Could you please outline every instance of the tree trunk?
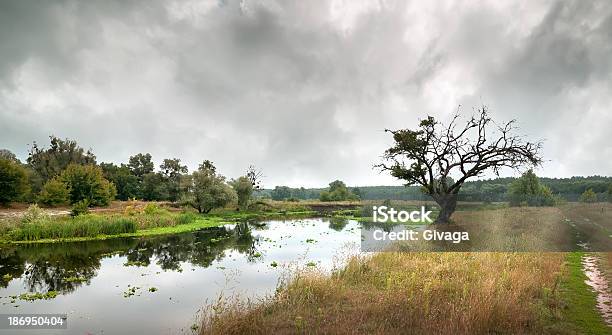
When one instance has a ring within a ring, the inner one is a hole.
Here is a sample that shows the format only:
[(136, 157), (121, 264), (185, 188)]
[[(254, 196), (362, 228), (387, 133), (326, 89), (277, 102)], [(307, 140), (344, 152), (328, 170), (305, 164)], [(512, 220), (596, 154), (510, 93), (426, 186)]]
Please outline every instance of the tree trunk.
[(456, 209), (457, 201), (457, 194), (446, 194), (444, 195), (438, 195), (433, 198), (440, 207), (440, 211), (438, 216), (434, 223), (435, 224), (448, 224), (452, 215)]

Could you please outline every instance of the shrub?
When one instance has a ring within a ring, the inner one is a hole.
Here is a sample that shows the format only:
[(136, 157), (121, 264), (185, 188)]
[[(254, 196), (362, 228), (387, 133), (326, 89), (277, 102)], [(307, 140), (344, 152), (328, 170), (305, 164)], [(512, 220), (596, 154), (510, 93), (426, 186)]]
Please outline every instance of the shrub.
[(5, 205), (11, 202), (20, 200), (25, 196), (28, 191), (28, 181), (25, 169), (20, 164), (8, 159), (0, 159), (0, 204)]
[(45, 183), (38, 197), (38, 202), (47, 205), (52, 206), (63, 205), (68, 203), (70, 199), (70, 191), (66, 184), (57, 178), (53, 178)]
[(143, 212), (148, 215), (153, 215), (158, 214), (167, 213), (167, 210), (164, 209), (153, 203), (149, 203), (144, 207)]
[(100, 167), (92, 165), (81, 165), (71, 164), (64, 170), (60, 176), (60, 180), (66, 184), (70, 191), (70, 202), (73, 204), (83, 200), (87, 200), (91, 206), (107, 206), (115, 197), (116, 193), (116, 189), (114, 185), (103, 177), (103, 173)]
[(71, 216), (74, 217), (85, 214), (89, 213), (89, 201), (85, 199), (74, 204), (71, 210)]
[(589, 188), (583, 193), (582, 194), (580, 198), (580, 201), (586, 203), (594, 203), (598, 201), (597, 194), (592, 190), (594, 189)]
[(48, 220), (49, 216), (47, 212), (43, 209), (42, 209), (37, 205), (32, 203), (24, 213), (21, 219), (22, 222), (26, 224), (30, 224), (35, 223), (42, 221)]
[(319, 200), (323, 202), (327, 202), (332, 201), (331, 197), (330, 192), (326, 191), (322, 191), (320, 194)]
[(129, 205), (125, 207), (124, 211), (124, 215), (131, 216), (133, 216), (139, 213), (134, 206), (130, 205)]
[(520, 178), (511, 183), (508, 189), (508, 195), (511, 206), (554, 206), (556, 203), (556, 199), (549, 187), (540, 184), (538, 178), (533, 171), (530, 169), (523, 174)]

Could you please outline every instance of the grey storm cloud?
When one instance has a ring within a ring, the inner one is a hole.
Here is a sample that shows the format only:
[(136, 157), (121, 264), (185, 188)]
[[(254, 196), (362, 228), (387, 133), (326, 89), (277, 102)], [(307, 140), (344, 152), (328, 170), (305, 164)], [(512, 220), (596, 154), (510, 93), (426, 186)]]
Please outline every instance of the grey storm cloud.
[(544, 139), (545, 164), (537, 173), (547, 176), (612, 174), (612, 147), (608, 136), (612, 120), (612, 49), (612, 3), (605, 1), (442, 2), (398, 1), (227, 1), (4, 1), (0, 3), (0, 145), (24, 158), (33, 139), (44, 144), (49, 134), (75, 139), (83, 146), (92, 148), (100, 161), (125, 162), (132, 153), (150, 152), (158, 164), (164, 158), (179, 157), (193, 169), (204, 159), (210, 159), (229, 177), (239, 176), (251, 163), (263, 169), (265, 185), (320, 186), (340, 177), (352, 185), (399, 184), (371, 168), (391, 141), (384, 128), (413, 127), (419, 119), (431, 114), (445, 121), (460, 106), (467, 115), (473, 106), (486, 103), (499, 121), (517, 119), (523, 133), (531, 140)]

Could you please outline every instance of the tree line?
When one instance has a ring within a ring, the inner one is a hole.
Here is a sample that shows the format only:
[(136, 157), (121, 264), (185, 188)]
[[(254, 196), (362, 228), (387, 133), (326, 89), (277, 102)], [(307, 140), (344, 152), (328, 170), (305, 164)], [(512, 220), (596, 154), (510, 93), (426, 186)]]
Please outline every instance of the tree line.
[(273, 200), (282, 201), (286, 200), (290, 201), (307, 200), (313, 200), (317, 199), (324, 202), (337, 201), (357, 201), (361, 199), (361, 191), (357, 187), (349, 189), (343, 181), (335, 180), (329, 184), (329, 187), (325, 189), (306, 189), (302, 187), (298, 188), (292, 188), (285, 186), (277, 186), (271, 190), (262, 190), (258, 196), (262, 198), (269, 198)]
[(0, 150), (0, 204), (5, 205), (11, 202), (23, 202), (38, 203), (49, 206), (76, 205), (87, 207), (94, 206), (106, 206), (113, 200), (143, 199), (149, 201), (165, 201), (178, 202), (191, 206), (201, 212), (210, 212), (213, 208), (222, 207), (230, 203), (235, 203), (241, 208), (247, 207), (254, 191), (261, 188), (261, 173), (253, 166), (249, 166), (244, 175), (230, 180), (219, 174), (211, 161), (205, 159), (197, 170), (189, 173), (188, 168), (177, 158), (163, 159), (157, 170), (150, 153), (139, 153), (130, 157), (126, 163), (116, 164), (103, 162), (98, 164), (92, 150), (85, 150), (73, 140), (50, 136), (50, 143), (48, 147), (33, 143), (29, 151), (26, 162), (21, 162), (11, 151), (4, 149)]
[[(157, 170), (150, 153), (139, 153), (129, 157), (127, 163), (97, 163), (96, 157), (91, 150), (85, 150), (72, 140), (50, 136), (49, 147), (44, 147), (34, 142), (29, 150), (26, 162), (21, 162), (10, 150), (0, 149), (0, 204), (5, 205), (11, 202), (21, 202), (38, 203), (49, 206), (76, 204), (87, 207), (108, 205), (113, 199), (125, 200), (132, 199), (179, 202), (193, 207), (202, 212), (208, 212), (213, 208), (235, 203), (241, 208), (246, 208), (253, 197), (292, 201), (305, 200), (337, 201), (356, 200), (428, 200), (429, 196), (418, 186), (373, 186), (349, 187), (339, 179), (330, 183), (328, 188), (291, 188), (287, 186), (277, 186), (273, 189), (263, 189), (261, 185), (261, 172), (251, 165), (243, 176), (229, 180), (217, 172), (213, 163), (205, 159), (192, 174), (179, 158), (163, 159)], [(539, 178), (530, 169), (520, 178), (499, 178), (484, 180), (465, 181), (456, 198), (461, 201), (509, 202), (513, 204), (543, 204), (562, 201), (612, 201), (612, 177), (593, 176), (589, 177), (554, 178)]]
[[(522, 193), (536, 195), (544, 193), (550, 194), (545, 202), (549, 202), (553, 195), (556, 200), (573, 201), (582, 201), (584, 192), (589, 194), (591, 199), (598, 201), (612, 201), (612, 177), (595, 176), (587, 177), (555, 178), (537, 177), (532, 170), (528, 170), (520, 177), (509, 177), (471, 181), (465, 183), (458, 195), (459, 201), (498, 202), (517, 202), (517, 195)], [(420, 186), (356, 186), (346, 188), (363, 200), (430, 200), (429, 196), (423, 192)], [(273, 189), (265, 189), (258, 193), (258, 197), (269, 198), (276, 200), (310, 200), (321, 199), (321, 194), (329, 189), (323, 188), (293, 188), (286, 186), (277, 186)], [(531, 189), (525, 186), (524, 179), (528, 179), (528, 185), (532, 185)], [(534, 186), (536, 181), (538, 186)]]

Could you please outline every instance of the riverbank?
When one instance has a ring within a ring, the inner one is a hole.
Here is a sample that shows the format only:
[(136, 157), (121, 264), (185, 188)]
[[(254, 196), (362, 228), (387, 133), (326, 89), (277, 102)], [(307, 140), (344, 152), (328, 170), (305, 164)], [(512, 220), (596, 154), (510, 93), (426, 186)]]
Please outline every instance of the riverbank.
[(114, 238), (150, 236), (181, 233), (238, 222), (314, 217), (320, 214), (318, 212), (296, 207), (288, 209), (283, 208), (252, 211), (219, 210), (211, 214), (199, 214), (192, 211), (179, 211), (149, 203), (139, 208), (127, 205), (122, 211), (118, 210), (102, 212), (98, 211), (74, 217), (66, 215), (58, 215), (45, 209), (34, 207), (23, 211), (18, 215), (0, 220), (0, 243), (19, 244), (67, 242), (102, 240)]

